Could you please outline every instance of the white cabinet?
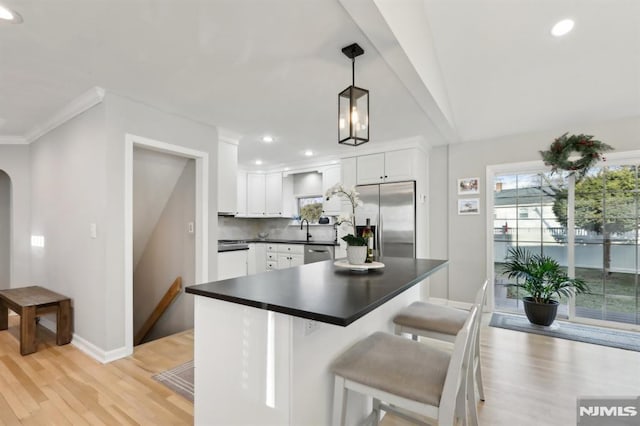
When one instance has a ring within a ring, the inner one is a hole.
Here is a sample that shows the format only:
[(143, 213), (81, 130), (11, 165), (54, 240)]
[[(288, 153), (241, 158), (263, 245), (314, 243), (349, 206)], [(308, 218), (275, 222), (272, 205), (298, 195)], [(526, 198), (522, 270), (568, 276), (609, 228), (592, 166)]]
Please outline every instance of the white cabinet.
[(234, 250), (236, 251), (218, 252), (218, 272), (217, 276), (218, 280), (233, 278), (247, 275), (248, 267), (248, 250)]
[(416, 160), (418, 157), (415, 149), (404, 149), (406, 150), (391, 151), (384, 153), (366, 155), (357, 157), (357, 185), (413, 180), (416, 180)]
[(240, 170), (237, 174), (237, 196), (236, 215), (241, 216), (247, 215), (247, 172)]
[(265, 201), (266, 203), (265, 185), (266, 179), (264, 174), (248, 173), (247, 176), (247, 215), (265, 215)]
[(267, 271), (266, 270), (266, 261), (265, 257), (266, 251), (266, 245), (263, 243), (251, 243), (249, 245), (247, 267), (247, 274), (250, 275)]
[(258, 173), (247, 173), (247, 216), (282, 216), (283, 211), (282, 204), (282, 172), (264, 174)]
[(218, 166), (217, 181), (218, 203), (218, 212), (235, 214), (237, 211), (237, 177), (238, 155), (238, 149), (237, 142), (229, 140), (220, 140), (218, 143)]
[(265, 190), (266, 198), (265, 209), (266, 215), (282, 215), (283, 206), (282, 193), (283, 188), (282, 183), (282, 173), (270, 173), (266, 175)]
[(329, 166), (322, 171), (322, 184), (323, 206), (323, 215), (336, 216), (341, 214), (341, 201), (339, 197), (332, 197), (327, 201), (324, 197), (328, 189), (341, 181), (341, 165), (337, 165), (333, 166)]
[(357, 161), (355, 156), (351, 158), (346, 158), (341, 160), (341, 181), (346, 188), (351, 188), (357, 184), (357, 175), (356, 171), (357, 167)]
[(277, 269), (285, 269), (290, 267), (299, 266), (304, 264), (304, 245), (300, 244), (266, 244), (266, 267), (267, 271)]

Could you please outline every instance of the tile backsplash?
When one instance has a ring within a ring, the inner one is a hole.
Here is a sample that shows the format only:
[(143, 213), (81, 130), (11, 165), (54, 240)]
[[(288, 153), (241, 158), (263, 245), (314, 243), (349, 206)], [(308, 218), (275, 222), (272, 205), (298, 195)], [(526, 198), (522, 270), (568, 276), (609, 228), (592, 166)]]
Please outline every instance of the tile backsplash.
[[(306, 224), (301, 231), (299, 222), (286, 218), (261, 219), (249, 218), (236, 218), (232, 217), (218, 216), (218, 239), (253, 239), (258, 238), (258, 232), (269, 232), (268, 239), (281, 239), (304, 240), (306, 237)], [(335, 233), (333, 225), (320, 225), (314, 224), (309, 227), (309, 233), (312, 235), (311, 240), (322, 241), (333, 241), (335, 238)]]

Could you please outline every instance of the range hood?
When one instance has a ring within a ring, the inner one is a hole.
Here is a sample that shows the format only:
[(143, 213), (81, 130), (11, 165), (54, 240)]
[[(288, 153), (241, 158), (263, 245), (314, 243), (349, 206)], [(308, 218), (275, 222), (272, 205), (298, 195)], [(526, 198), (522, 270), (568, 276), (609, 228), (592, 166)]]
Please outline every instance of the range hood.
[(223, 212), (219, 211), (218, 214), (218, 216), (220, 216), (235, 217), (237, 213), (238, 212)]

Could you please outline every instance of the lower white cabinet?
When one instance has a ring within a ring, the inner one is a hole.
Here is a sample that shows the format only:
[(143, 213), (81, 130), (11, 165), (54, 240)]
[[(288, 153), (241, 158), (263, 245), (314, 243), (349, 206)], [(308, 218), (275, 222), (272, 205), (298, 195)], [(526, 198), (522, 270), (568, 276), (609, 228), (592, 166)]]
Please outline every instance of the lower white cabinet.
[(304, 264), (304, 245), (300, 244), (266, 244), (266, 270), (268, 271), (278, 269), (285, 269), (290, 267), (299, 266)]
[(262, 243), (249, 243), (248, 258), (248, 275), (264, 272), (266, 271), (266, 244)]
[(234, 251), (218, 252), (218, 280), (233, 278), (247, 275), (248, 269), (248, 250), (236, 250)]

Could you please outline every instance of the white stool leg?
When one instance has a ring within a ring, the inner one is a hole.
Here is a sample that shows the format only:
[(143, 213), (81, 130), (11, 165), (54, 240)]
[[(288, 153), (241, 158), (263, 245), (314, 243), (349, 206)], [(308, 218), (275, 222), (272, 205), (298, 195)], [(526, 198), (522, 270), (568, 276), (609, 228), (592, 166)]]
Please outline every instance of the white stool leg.
[(475, 381), (478, 391), (480, 401), (485, 401), (484, 389), (482, 377), (481, 366), (479, 347), (479, 344), (476, 348), (476, 354), (474, 362)]
[(335, 376), (334, 383), (334, 396), (333, 407), (332, 426), (343, 426), (345, 419), (345, 412), (347, 396), (347, 391), (345, 388), (345, 379), (339, 376)]

